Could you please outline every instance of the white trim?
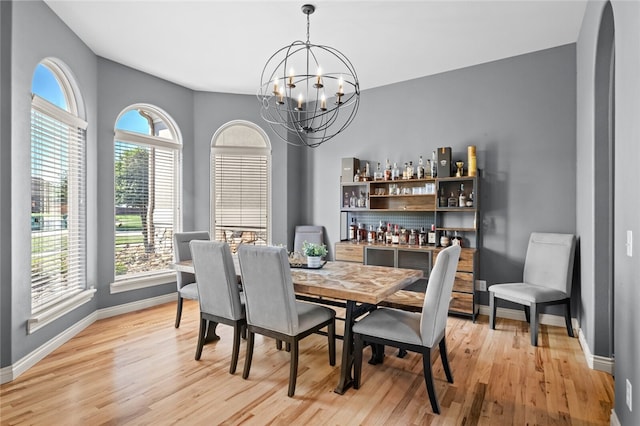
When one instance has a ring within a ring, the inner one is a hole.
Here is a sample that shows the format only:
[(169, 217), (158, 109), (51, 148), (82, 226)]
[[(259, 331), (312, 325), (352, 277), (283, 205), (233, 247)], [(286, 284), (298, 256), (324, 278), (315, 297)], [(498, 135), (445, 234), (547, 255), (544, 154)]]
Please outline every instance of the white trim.
[(176, 150), (182, 150), (182, 144), (175, 140), (168, 139), (155, 136), (145, 135), (138, 133), (117, 129), (116, 128), (114, 135), (115, 141), (119, 141), (127, 143), (132, 143), (152, 147), (159, 147)]
[(140, 276), (141, 275), (128, 277), (121, 280), (117, 280), (110, 284), (110, 294), (114, 294), (129, 291), (141, 289), (150, 287), (172, 283), (175, 283), (177, 280), (175, 271), (162, 272), (162, 273)]
[(32, 334), (39, 329), (49, 324), (91, 300), (96, 292), (96, 288), (90, 288), (79, 293), (74, 296), (60, 302), (47, 309), (42, 310), (27, 320), (27, 330), (28, 334)]
[[(97, 312), (97, 320), (101, 320), (107, 318), (132, 312), (172, 302), (177, 303), (177, 292), (167, 294), (150, 298), (105, 308), (99, 309)], [(167, 324), (173, 325), (173, 319), (171, 319)]]
[[(572, 318), (572, 325), (574, 330), (578, 330), (578, 339), (589, 368), (593, 370), (606, 372), (613, 375), (614, 371), (614, 358), (603, 357), (592, 354), (578, 321), (576, 318)], [(523, 310), (519, 310), (507, 308), (502, 308), (498, 307), (496, 313), (496, 317), (520, 321), (526, 321), (525, 315)], [(540, 314), (539, 319), (540, 324), (562, 327), (566, 327), (564, 318), (563, 316), (548, 314)], [(479, 314), (490, 316), (490, 307), (485, 305), (479, 305)]]
[(89, 124), (81, 118), (76, 116), (69, 112), (64, 110), (35, 94), (32, 94), (32, 108), (65, 124), (71, 126), (86, 130)]
[(613, 426), (621, 426), (621, 424), (614, 409), (612, 409), (611, 412), (610, 421), (610, 425)]
[(61, 333), (39, 347), (19, 360), (13, 365), (3, 368), (1, 383), (5, 383), (13, 380), (33, 366), (38, 362), (61, 346), (94, 322), (97, 317), (95, 311)]
[(614, 358), (610, 357), (606, 357), (594, 355), (591, 352), (585, 336), (581, 328), (578, 331), (578, 338), (588, 365), (591, 369), (608, 373), (613, 376), (614, 372), (614, 366), (615, 362)]
[[(0, 384), (6, 383), (16, 379), (16, 378), (74, 337), (97, 320), (128, 313), (154, 306), (176, 301), (176, 293), (170, 293), (165, 295), (155, 297), (112, 307), (100, 309), (92, 313), (22, 358), (15, 363), (0, 369)], [(169, 321), (169, 326), (173, 327), (173, 322)]]

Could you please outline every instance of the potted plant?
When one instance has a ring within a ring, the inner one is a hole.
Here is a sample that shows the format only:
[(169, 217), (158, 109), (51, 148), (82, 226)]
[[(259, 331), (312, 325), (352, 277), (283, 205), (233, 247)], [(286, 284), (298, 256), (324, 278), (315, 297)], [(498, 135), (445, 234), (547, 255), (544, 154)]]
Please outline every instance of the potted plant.
[(307, 256), (307, 267), (318, 268), (321, 266), (321, 261), (322, 257), (327, 255), (327, 250), (326, 245), (322, 244), (309, 243), (306, 241), (304, 241), (302, 249), (304, 254)]

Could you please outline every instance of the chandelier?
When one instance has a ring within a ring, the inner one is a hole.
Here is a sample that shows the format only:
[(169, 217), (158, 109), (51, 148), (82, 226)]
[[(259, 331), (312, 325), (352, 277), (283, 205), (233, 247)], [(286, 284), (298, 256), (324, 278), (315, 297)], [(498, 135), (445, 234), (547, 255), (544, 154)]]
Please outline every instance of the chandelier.
[(354, 119), (358, 109), (360, 93), (359, 84), (355, 69), (348, 58), (338, 50), (328, 46), (312, 44), (309, 39), (309, 15), (315, 11), (315, 5), (306, 4), (302, 6), (302, 11), (307, 17), (307, 38), (305, 43), (299, 40), (278, 50), (269, 58), (262, 72), (258, 98), (261, 103), (261, 116), (281, 139), (290, 144), (299, 146), (316, 147), (342, 132)]

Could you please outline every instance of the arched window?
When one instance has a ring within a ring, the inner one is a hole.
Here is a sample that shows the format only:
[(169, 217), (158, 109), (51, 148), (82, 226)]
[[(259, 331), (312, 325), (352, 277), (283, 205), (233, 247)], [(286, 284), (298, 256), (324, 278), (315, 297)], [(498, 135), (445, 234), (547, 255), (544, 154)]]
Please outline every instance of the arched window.
[[(166, 278), (175, 280), (175, 272), (168, 267), (173, 260), (172, 235), (180, 226), (180, 189), (181, 136), (174, 122), (164, 111), (150, 105), (138, 104), (129, 107), (120, 114), (115, 125), (114, 155), (115, 253), (115, 288), (118, 288), (118, 281), (133, 280), (146, 283), (131, 288), (137, 288), (166, 282)], [(116, 292), (129, 288), (121, 286)]]
[(33, 317), (30, 321), (30, 331), (34, 331), (43, 312), (59, 309), (62, 304), (69, 305), (68, 299), (78, 299), (86, 288), (86, 122), (81, 118), (78, 106), (80, 102), (66, 68), (52, 59), (44, 59), (35, 69), (32, 82), (31, 128), (31, 308)]
[(228, 241), (234, 253), (240, 243), (246, 243), (266, 245), (271, 239), (270, 171), (271, 157), (271, 148), (269, 140), (265, 132), (255, 124), (245, 121), (232, 121), (222, 126), (215, 134), (212, 140), (211, 159), (211, 229), (215, 239)]

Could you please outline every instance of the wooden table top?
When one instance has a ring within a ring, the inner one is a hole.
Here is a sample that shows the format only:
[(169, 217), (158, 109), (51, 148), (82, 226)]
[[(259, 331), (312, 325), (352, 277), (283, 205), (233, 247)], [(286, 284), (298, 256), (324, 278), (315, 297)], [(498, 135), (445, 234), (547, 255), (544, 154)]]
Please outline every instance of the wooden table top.
[[(423, 272), (418, 270), (367, 265), (351, 262), (329, 261), (320, 269), (312, 269), (292, 268), (291, 273), (295, 291), (302, 294), (326, 297), (344, 300), (351, 300), (362, 303), (378, 304), (390, 295), (412, 283), (423, 276)], [(183, 272), (193, 272), (193, 266), (191, 261), (182, 261), (172, 265), (175, 270)]]

